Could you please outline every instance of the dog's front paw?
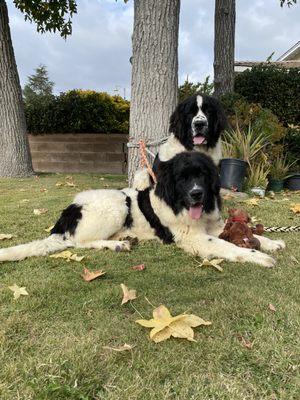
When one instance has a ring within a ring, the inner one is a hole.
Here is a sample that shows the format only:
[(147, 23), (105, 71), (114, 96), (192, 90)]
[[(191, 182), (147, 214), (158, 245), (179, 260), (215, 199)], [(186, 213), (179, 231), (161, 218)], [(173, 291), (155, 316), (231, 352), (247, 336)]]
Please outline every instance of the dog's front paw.
[(236, 261), (241, 262), (249, 262), (263, 266), (267, 268), (272, 268), (275, 264), (276, 263), (275, 259), (270, 256), (266, 254), (256, 250), (244, 249), (240, 249), (243, 250), (243, 254), (238, 255)]
[(126, 251), (130, 251), (131, 247), (131, 246), (129, 241), (120, 241), (116, 244), (115, 249), (116, 252)]
[(282, 240), (274, 240), (268, 239), (268, 240), (263, 242), (262, 245), (262, 249), (265, 251), (271, 252), (275, 252), (283, 249), (286, 247), (285, 242)]
[(270, 251), (276, 251), (281, 250), (286, 248), (286, 245), (284, 241), (282, 240), (274, 240), (272, 241), (273, 245), (273, 250)]

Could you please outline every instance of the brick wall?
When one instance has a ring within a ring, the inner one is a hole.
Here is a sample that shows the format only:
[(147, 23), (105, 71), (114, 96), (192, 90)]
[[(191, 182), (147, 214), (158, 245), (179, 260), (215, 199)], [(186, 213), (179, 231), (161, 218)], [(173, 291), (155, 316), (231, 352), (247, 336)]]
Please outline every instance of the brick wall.
[(127, 151), (126, 144), (128, 139), (128, 135), (118, 134), (52, 134), (50, 135), (39, 135), (37, 136), (29, 135), (29, 141), (34, 169), (38, 172), (65, 172), (67, 173), (86, 172), (126, 174), (126, 167)]

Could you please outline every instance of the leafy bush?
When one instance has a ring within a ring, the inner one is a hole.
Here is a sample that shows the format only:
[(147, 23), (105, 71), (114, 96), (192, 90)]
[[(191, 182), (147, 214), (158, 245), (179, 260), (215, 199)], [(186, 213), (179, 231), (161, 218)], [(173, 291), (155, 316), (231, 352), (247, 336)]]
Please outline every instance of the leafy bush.
[(208, 75), (203, 83), (197, 82), (199, 83), (193, 83), (188, 81), (188, 77), (185, 81), (180, 87), (179, 85), (178, 94), (179, 102), (183, 101), (184, 100), (197, 92), (200, 92), (207, 95), (211, 95), (213, 91), (213, 83), (208, 82), (210, 78)]
[(129, 127), (129, 102), (118, 96), (111, 96), (106, 93), (91, 91), (73, 90), (65, 93), (62, 93), (58, 96), (54, 96), (45, 103), (36, 103), (25, 105), (26, 109), (26, 116), (28, 131), (33, 134), (54, 133), (128, 133)]
[(249, 103), (241, 96), (235, 93), (223, 96), (221, 100), (225, 108), (228, 118), (229, 124), (234, 130), (238, 125), (242, 131), (247, 132), (250, 126), (254, 136), (263, 136), (268, 140), (268, 144), (265, 149), (266, 154), (272, 159), (283, 153), (284, 144), (284, 140), (287, 130), (274, 114), (269, 110), (263, 107), (259, 104)]
[(300, 120), (300, 93), (299, 89), (300, 85), (300, 68), (292, 68), (288, 69), (275, 66), (271, 64), (261, 64), (254, 67), (250, 70), (247, 70), (242, 73), (236, 75), (235, 80), (235, 92), (245, 97), (248, 102), (253, 103), (259, 103), (263, 107), (271, 110), (286, 127), (289, 124), (299, 124)]
[(294, 171), (298, 172), (300, 167), (300, 125), (289, 125), (286, 134), (284, 138), (284, 142), (286, 146), (287, 150), (287, 155), (290, 162), (294, 162), (293, 166), (292, 166), (291, 170)]

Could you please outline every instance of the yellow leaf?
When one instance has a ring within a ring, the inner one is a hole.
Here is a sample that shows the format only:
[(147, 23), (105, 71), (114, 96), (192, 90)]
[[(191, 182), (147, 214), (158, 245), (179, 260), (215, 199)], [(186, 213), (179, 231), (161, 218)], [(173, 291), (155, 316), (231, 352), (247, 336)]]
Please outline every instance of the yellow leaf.
[(74, 261), (81, 262), (84, 257), (85, 256), (78, 257), (77, 254), (73, 254), (71, 251), (67, 250), (66, 250), (59, 253), (56, 253), (49, 256), (52, 258), (62, 258), (67, 260), (65, 261), (69, 261), (68, 262), (72, 260)]
[(14, 238), (12, 237), (16, 237), (15, 235), (9, 234), (0, 234), (0, 240), (8, 240)]
[(190, 341), (194, 341), (194, 333), (192, 328), (201, 325), (209, 325), (212, 323), (204, 320), (196, 315), (190, 314), (181, 314), (177, 316), (173, 317), (168, 310), (164, 305), (160, 305), (160, 306), (153, 310), (153, 319), (147, 320), (137, 320), (136, 323), (148, 328), (152, 328), (150, 332), (150, 339), (157, 343), (168, 339), (172, 336), (176, 338), (184, 338)]
[(219, 265), (225, 260), (223, 259), (211, 259), (213, 260), (204, 259), (200, 266), (212, 266), (218, 270), (218, 271), (222, 272), (223, 270), (223, 268)]
[(77, 261), (77, 262), (81, 262), (85, 257), (86, 256), (77, 256), (77, 254), (73, 254), (70, 256), (70, 260)]
[(157, 343), (161, 342), (170, 338), (172, 334), (171, 329), (168, 327), (165, 328), (157, 333), (151, 337), (151, 333), (150, 336), (150, 338), (156, 343)]
[(203, 319), (195, 315), (189, 314), (185, 315), (184, 313), (184, 319), (183, 319), (185, 323), (192, 327), (196, 327), (202, 325), (211, 325), (211, 323), (210, 321), (206, 321)]
[(41, 208), (39, 209), (34, 209), (33, 211), (34, 215), (39, 215), (37, 216), (44, 214), (45, 214), (49, 211), (48, 210), (47, 208)]
[(253, 198), (245, 200), (243, 202), (248, 205), (253, 207), (254, 206), (258, 206), (259, 204), (259, 199), (257, 198)]
[(14, 284), (13, 286), (9, 286), (9, 288), (13, 293), (15, 301), (16, 300), (22, 295), (28, 295), (28, 292), (26, 291), (26, 287), (19, 287), (18, 285)]
[(74, 182), (70, 182), (66, 181), (65, 186), (70, 187), (77, 187), (77, 184), (76, 186)]
[(291, 203), (292, 207), (289, 209), (296, 214), (300, 213), (300, 203), (295, 204), (294, 202), (292, 205)]
[(171, 331), (173, 337), (178, 338), (185, 338), (190, 341), (194, 341), (194, 333), (193, 329), (183, 320), (179, 320), (172, 323), (171, 323), (169, 327)]
[(126, 286), (123, 284), (119, 285), (121, 286), (123, 293), (122, 305), (128, 302), (129, 301), (136, 299), (136, 290), (130, 289)]
[(227, 194), (226, 194), (223, 196), (221, 197), (225, 200), (230, 200), (234, 198), (234, 195), (233, 195), (229, 193)]
[(54, 227), (54, 225), (53, 225), (49, 227), (44, 229), (45, 232), (50, 233), (51, 231)]

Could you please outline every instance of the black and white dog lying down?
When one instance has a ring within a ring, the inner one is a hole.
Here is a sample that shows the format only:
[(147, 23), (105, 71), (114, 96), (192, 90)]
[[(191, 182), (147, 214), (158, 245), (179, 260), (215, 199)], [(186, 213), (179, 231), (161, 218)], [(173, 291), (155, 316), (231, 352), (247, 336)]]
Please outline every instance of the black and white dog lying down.
[[(180, 152), (194, 150), (209, 155), (217, 166), (222, 157), (221, 142), (221, 133), (226, 128), (227, 122), (224, 110), (222, 104), (215, 98), (211, 96), (196, 93), (185, 100), (178, 105), (170, 118), (169, 130), (170, 134), (166, 142), (161, 145), (153, 165), (153, 170), (155, 171), (160, 161), (167, 161)], [(133, 184), (134, 188), (141, 190), (151, 185), (149, 175), (146, 168), (136, 172)]]
[[(54, 252), (61, 251), (69, 247), (120, 250), (130, 250), (130, 243), (123, 238), (132, 237), (142, 240), (151, 240), (156, 239), (165, 244), (174, 243), (190, 254), (208, 258), (222, 258), (235, 262), (251, 262), (267, 267), (272, 267), (276, 261), (271, 257), (259, 251), (238, 247), (216, 237), (223, 228), (219, 226), (220, 186), (217, 168), (209, 157), (197, 152), (183, 152), (159, 166), (157, 173), (157, 184), (143, 191), (138, 191), (128, 188), (121, 190), (91, 190), (82, 192), (76, 195), (73, 204), (69, 205), (62, 213), (48, 238), (0, 250), (0, 261), (16, 261), (32, 256), (43, 256)], [(262, 250), (276, 250), (284, 246), (283, 242), (270, 240), (260, 237)]]

